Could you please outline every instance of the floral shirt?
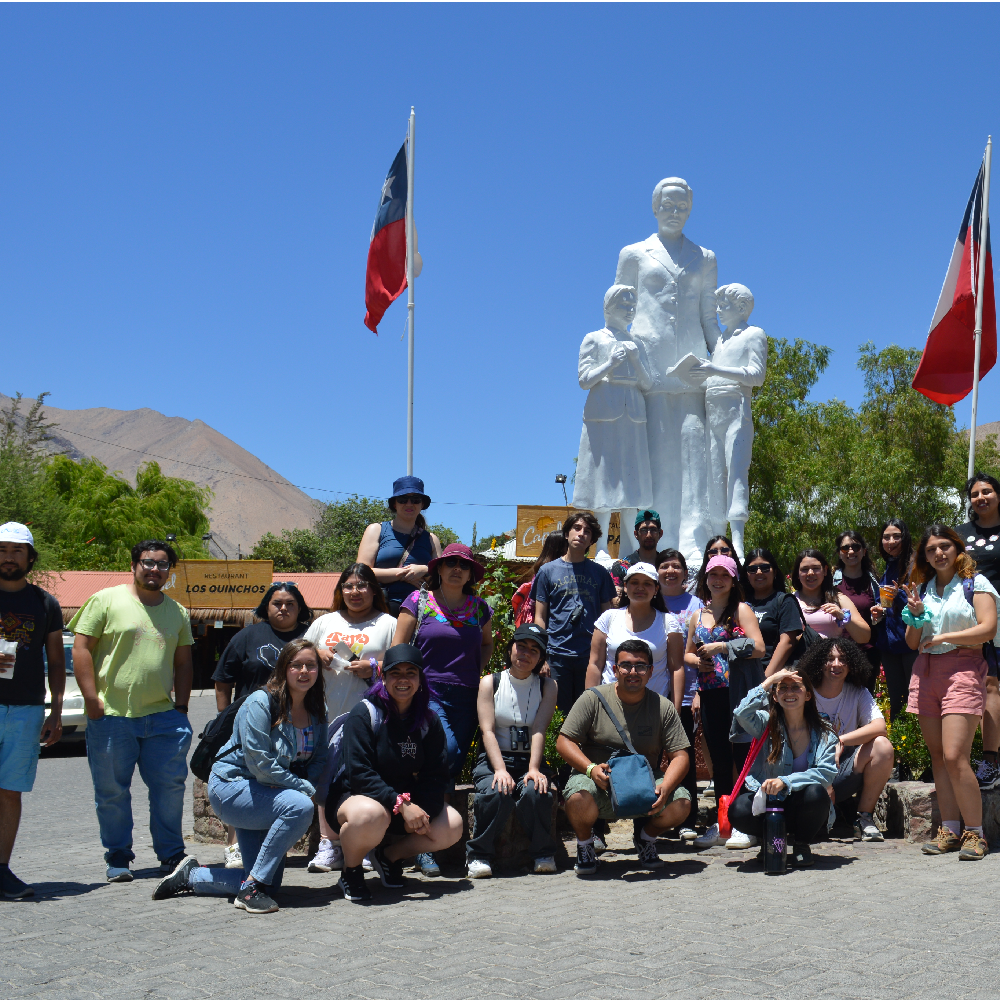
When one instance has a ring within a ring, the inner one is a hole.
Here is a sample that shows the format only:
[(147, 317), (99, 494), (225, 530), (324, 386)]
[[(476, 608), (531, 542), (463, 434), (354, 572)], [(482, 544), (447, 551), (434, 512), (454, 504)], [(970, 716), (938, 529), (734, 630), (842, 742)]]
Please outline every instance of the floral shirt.
[[(729, 688), (729, 668), (728, 657), (723, 654), (716, 654), (712, 657), (714, 670), (710, 672), (703, 672), (699, 670), (698, 679), (699, 691), (721, 688)], [(707, 644), (717, 642), (727, 642), (736, 637), (744, 636), (743, 630), (737, 625), (730, 628), (720, 625), (715, 625), (710, 629), (702, 623), (702, 610), (699, 610), (695, 634), (702, 644)]]

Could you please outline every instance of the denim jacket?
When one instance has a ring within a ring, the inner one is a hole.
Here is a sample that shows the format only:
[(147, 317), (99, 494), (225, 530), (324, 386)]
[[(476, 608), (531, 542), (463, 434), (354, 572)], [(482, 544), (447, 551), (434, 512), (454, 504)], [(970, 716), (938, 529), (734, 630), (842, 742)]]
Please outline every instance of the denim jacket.
[[(831, 733), (810, 733), (808, 768), (800, 772), (793, 771), (793, 756), (787, 735), (782, 726), (783, 744), (781, 759), (773, 764), (767, 760), (769, 749), (767, 741), (761, 749), (745, 781), (748, 790), (756, 792), (764, 781), (771, 778), (781, 778), (788, 790), (775, 797), (783, 800), (788, 793), (799, 790), (810, 784), (831, 785), (837, 774), (836, 755), (837, 740)], [(757, 738), (766, 732), (769, 716), (769, 697), (761, 685), (751, 690), (735, 710), (735, 716), (739, 723), (752, 737)], [(829, 824), (833, 823), (834, 809), (831, 803)]]
[(289, 720), (272, 728), (269, 696), (265, 690), (258, 690), (248, 697), (237, 713), (232, 736), (221, 752), (224, 756), (213, 765), (212, 774), (222, 780), (254, 779), (265, 785), (280, 786), (300, 791), (311, 797), (315, 794), (317, 781), (324, 771), (328, 752), (327, 722), (325, 717), (312, 717), (311, 723), (314, 727), (314, 749), (307, 765), (308, 780), (293, 774), (290, 768), (296, 752), (294, 727)]

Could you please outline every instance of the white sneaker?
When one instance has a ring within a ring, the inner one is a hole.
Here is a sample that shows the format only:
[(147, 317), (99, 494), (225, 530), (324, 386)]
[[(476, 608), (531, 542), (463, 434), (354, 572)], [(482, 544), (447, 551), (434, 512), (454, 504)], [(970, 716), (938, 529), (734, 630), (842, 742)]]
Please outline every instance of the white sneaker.
[(225, 868), (230, 869), (243, 869), (243, 863), (238, 843), (225, 846), (224, 855)]
[(492, 877), (492, 870), (490, 865), (487, 861), (478, 859), (469, 859), (468, 866), (467, 877), (471, 879), (483, 879)]
[(115, 883), (131, 882), (134, 877), (132, 872), (128, 866), (117, 866), (107, 865), (106, 870), (107, 881)]
[(725, 844), (726, 848), (733, 850), (744, 850), (752, 848), (758, 845), (758, 839), (732, 827), (732, 834)]
[(695, 830), (686, 826), (679, 829), (679, 839), (684, 842), (690, 842), (695, 840), (698, 836)]
[(705, 834), (696, 838), (694, 842), (695, 847), (699, 849), (704, 849), (716, 846), (722, 846), (726, 841), (720, 836), (718, 823), (715, 823), (706, 830)]
[(534, 862), (533, 871), (535, 874), (554, 873), (558, 870), (554, 857), (550, 856), (536, 858)]
[(362, 865), (364, 872), (370, 872), (374, 870), (370, 857), (366, 854), (363, 860)]
[(319, 843), (317, 852), (307, 865), (307, 871), (314, 873), (323, 873), (343, 869), (343, 857), (342, 848), (339, 841), (335, 843), (323, 837)]

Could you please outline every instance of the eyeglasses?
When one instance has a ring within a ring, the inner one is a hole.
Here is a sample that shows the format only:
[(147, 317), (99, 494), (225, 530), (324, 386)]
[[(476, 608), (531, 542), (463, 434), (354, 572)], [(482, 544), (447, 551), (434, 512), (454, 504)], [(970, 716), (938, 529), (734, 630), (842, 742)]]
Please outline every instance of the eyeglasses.
[(841, 546), (840, 551), (843, 553), (848, 553), (856, 551), (862, 551), (864, 547), (862, 545), (855, 543), (849, 543)]
[(422, 504), (424, 499), (423, 495), (415, 494), (410, 494), (410, 495), (395, 497), (396, 502), (401, 502), (405, 504), (410, 504), (414, 505), (418, 504)]
[(365, 591), (369, 589), (369, 584), (365, 581), (353, 584), (342, 585), (342, 592), (347, 593)]
[(709, 549), (710, 555), (730, 555), (733, 551), (729, 548), (724, 546), (717, 546)]
[(650, 665), (646, 663), (636, 662), (620, 662), (615, 665), (618, 670), (622, 672), (631, 672), (644, 673), (650, 669)]
[(146, 570), (150, 570), (157, 569), (162, 571), (166, 571), (170, 568), (170, 564), (168, 560), (141, 559), (139, 564)]
[(460, 567), (463, 568), (471, 568), (471, 564), (466, 560), (462, 559), (459, 557), (452, 556), (442, 560), (443, 566), (450, 568)]
[(762, 574), (773, 571), (773, 568), (770, 564), (764, 563), (750, 565), (747, 569), (748, 574)]

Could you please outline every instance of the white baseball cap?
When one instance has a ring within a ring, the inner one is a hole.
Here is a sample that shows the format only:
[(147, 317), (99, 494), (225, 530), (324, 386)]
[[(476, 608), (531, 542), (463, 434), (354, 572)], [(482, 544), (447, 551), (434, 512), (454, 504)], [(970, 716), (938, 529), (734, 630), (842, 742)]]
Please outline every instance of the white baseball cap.
[(27, 544), (33, 546), (33, 536), (27, 526), (21, 523), (11, 521), (0, 526), (0, 541)]
[(657, 572), (653, 565), (647, 562), (637, 562), (629, 567), (625, 575), (626, 580), (635, 575), (645, 575), (655, 583), (658, 583), (658, 577)]

